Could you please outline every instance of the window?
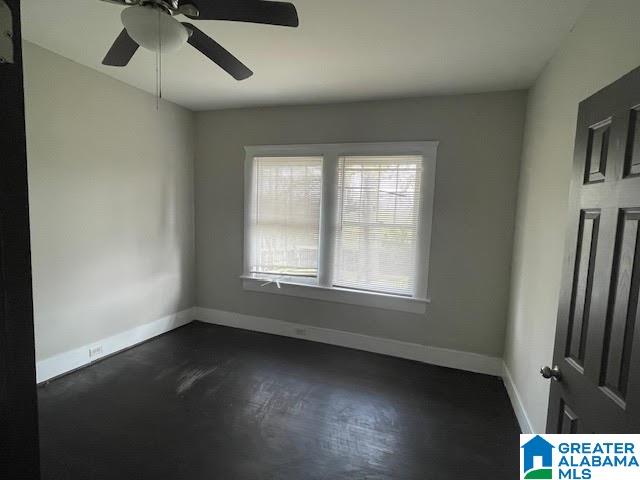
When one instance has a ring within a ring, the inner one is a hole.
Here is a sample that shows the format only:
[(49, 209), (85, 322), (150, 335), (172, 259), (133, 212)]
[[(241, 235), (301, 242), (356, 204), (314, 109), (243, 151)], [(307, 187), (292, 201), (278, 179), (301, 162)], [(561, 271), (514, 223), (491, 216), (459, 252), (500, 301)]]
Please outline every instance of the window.
[(251, 239), (250, 248), (247, 252), (249, 264), (248, 273), (258, 275), (274, 275), (312, 279), (316, 279), (318, 274), (318, 254), (322, 173), (322, 157), (256, 157), (253, 162), (249, 229), (247, 233)]
[(410, 142), (406, 143), (307, 145), (246, 147), (245, 180), (245, 234), (244, 287), (248, 289), (423, 313), (427, 299), (428, 259), (435, 174), (436, 142)]
[(422, 156), (360, 156), (340, 157), (338, 163), (338, 176), (337, 201), (338, 211), (335, 244), (335, 261), (333, 285), (363, 290), (412, 296), (415, 292), (417, 271), (417, 246), (422, 168)]

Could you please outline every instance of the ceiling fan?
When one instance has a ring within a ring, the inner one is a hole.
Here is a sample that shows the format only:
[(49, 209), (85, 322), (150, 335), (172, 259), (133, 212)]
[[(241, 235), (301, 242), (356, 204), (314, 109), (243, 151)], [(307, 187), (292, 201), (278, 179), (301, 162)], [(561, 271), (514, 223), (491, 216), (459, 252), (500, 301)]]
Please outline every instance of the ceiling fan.
[(253, 72), (223, 47), (192, 24), (178, 21), (174, 16), (183, 15), (193, 20), (225, 20), (294, 27), (300, 25), (295, 5), (287, 2), (260, 0), (101, 0), (106, 2), (127, 6), (120, 15), (124, 28), (102, 61), (104, 65), (123, 67), (127, 65), (140, 46), (156, 52), (160, 51), (165, 52), (177, 49), (187, 42), (239, 81), (251, 76)]

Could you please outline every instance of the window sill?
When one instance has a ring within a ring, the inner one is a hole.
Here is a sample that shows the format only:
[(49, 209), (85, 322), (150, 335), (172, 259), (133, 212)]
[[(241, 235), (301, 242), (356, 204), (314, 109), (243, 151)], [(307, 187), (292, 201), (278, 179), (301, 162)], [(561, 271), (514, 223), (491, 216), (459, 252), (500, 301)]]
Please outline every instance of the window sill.
[(334, 287), (326, 287), (282, 280), (278, 281), (280, 289), (275, 281), (269, 278), (261, 278), (252, 276), (242, 275), (243, 289), (256, 292), (277, 294), (314, 299), (324, 301), (349, 304), (420, 314), (426, 313), (426, 304), (431, 303), (429, 299), (412, 298), (394, 295), (360, 291)]

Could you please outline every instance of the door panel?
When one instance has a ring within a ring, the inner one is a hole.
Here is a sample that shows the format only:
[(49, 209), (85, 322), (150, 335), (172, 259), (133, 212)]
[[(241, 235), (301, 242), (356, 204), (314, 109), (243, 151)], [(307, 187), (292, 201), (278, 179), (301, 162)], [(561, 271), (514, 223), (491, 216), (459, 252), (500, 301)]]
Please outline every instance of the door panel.
[(558, 315), (554, 360), (560, 371), (560, 381), (552, 381), (547, 426), (548, 432), (581, 433), (609, 433), (640, 432), (640, 327), (636, 328), (640, 277), (640, 68), (580, 103), (578, 117), (563, 279)]
[(579, 422), (578, 418), (571, 408), (564, 403), (564, 401), (561, 401), (561, 415), (558, 430), (559, 433), (568, 434), (574, 434), (578, 433), (578, 426)]
[(565, 356), (573, 361), (574, 366), (582, 370), (585, 356), (586, 343), (591, 296), (599, 227), (600, 211), (596, 209), (583, 210), (580, 215), (580, 220), (576, 254), (574, 282), (572, 293), (572, 301), (567, 340), (567, 346)]
[(612, 279), (609, 312), (606, 320), (603, 350), (603, 360), (600, 384), (607, 394), (615, 399), (620, 405), (624, 406), (628, 387), (630, 360), (635, 322), (635, 313), (638, 301), (638, 260), (640, 260), (638, 239), (640, 214), (640, 209), (622, 209), (620, 213), (614, 257), (614, 266)]
[(585, 183), (595, 183), (604, 181), (606, 177), (606, 170), (609, 148), (609, 138), (611, 123), (611, 119), (609, 118), (590, 128), (589, 132), (588, 149), (585, 176)]
[(625, 169), (624, 174), (625, 178), (631, 176), (640, 175), (640, 106), (631, 110), (629, 124), (629, 130), (627, 150), (625, 161)]

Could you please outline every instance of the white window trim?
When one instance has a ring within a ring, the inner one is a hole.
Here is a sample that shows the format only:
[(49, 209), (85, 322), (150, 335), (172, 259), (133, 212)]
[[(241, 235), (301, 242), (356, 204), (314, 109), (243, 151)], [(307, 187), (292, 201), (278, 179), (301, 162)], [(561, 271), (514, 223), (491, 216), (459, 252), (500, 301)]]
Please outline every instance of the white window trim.
[[(428, 283), (429, 264), (435, 185), (436, 156), (439, 142), (434, 141), (413, 142), (361, 143), (245, 146), (244, 225), (243, 273), (241, 277), (244, 290), (274, 293), (333, 302), (353, 304), (416, 313), (424, 313), (430, 301)], [(421, 155), (423, 159), (422, 197), (421, 216), (419, 220), (418, 263), (418, 273), (415, 297), (369, 292), (330, 286), (333, 265), (334, 233), (332, 229), (335, 224), (335, 194), (338, 157), (346, 155)], [(253, 162), (255, 157), (266, 157), (272, 156), (323, 156), (323, 175), (318, 272), (318, 286), (300, 283), (291, 278), (279, 278), (277, 284), (273, 277), (248, 274), (249, 269), (247, 252), (249, 247), (249, 239), (245, 232), (249, 231)]]

